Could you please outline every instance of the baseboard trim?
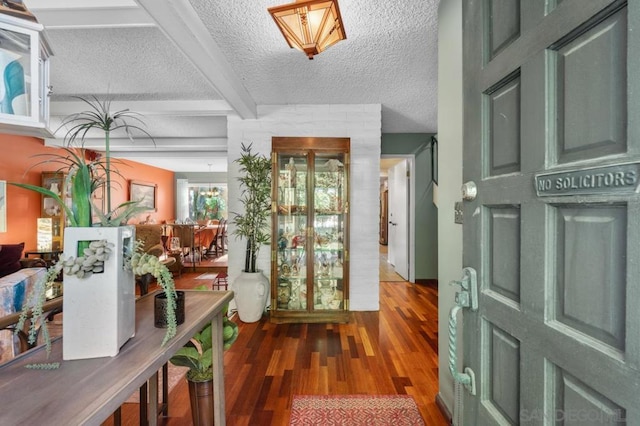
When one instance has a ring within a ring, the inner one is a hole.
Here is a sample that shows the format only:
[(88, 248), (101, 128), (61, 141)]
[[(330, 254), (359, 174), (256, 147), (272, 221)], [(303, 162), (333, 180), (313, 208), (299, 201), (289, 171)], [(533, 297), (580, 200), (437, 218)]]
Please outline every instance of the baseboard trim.
[(451, 413), (444, 402), (441, 396), (441, 393), (438, 393), (435, 398), (435, 402), (440, 411), (443, 415), (447, 421), (450, 426), (452, 423), (452, 415)]
[(436, 279), (416, 279), (415, 282), (417, 284), (438, 288), (438, 280)]

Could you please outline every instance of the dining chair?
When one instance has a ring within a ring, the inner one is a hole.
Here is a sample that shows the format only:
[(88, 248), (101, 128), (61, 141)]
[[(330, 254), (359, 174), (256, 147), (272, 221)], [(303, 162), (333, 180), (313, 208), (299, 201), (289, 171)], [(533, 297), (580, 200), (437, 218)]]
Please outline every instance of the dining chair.
[(216, 240), (216, 253), (220, 253), (218, 254), (223, 255), (227, 248), (227, 219), (221, 219), (218, 228), (218, 234)]
[(213, 258), (218, 257), (218, 246), (217, 242), (221, 229), (220, 223), (219, 222), (214, 234), (207, 248), (205, 253), (203, 253), (203, 257), (208, 258), (212, 255)]

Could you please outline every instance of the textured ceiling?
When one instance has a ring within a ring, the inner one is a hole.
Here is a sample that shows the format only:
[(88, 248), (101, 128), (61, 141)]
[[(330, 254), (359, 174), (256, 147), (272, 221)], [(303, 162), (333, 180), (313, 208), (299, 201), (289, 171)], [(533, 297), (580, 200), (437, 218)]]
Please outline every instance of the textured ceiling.
[[(380, 103), (382, 107), (382, 133), (436, 132), (437, 66), (437, 0), (409, 0), (397, 2), (362, 0), (339, 0), (347, 38), (309, 61), (303, 53), (289, 48), (267, 11), (268, 7), (283, 4), (290, 0), (236, 0), (232, 2), (197, 0), (24, 0), (44, 28), (55, 55), (51, 58), (52, 115), (67, 115), (74, 95), (107, 95), (127, 106), (127, 101), (143, 108), (151, 135), (161, 141), (153, 153), (136, 160), (179, 171), (210, 171), (212, 162), (219, 163), (220, 139), (226, 139), (225, 116), (234, 110), (242, 117), (250, 117), (257, 104), (349, 104)], [(175, 137), (191, 150), (212, 151), (211, 156), (180, 159), (176, 151)], [(152, 159), (161, 157), (163, 149), (171, 159), (169, 166)]]
[(69, 95), (87, 95), (108, 94), (115, 100), (134, 100), (221, 99), (219, 95), (173, 44), (167, 41), (160, 29), (152, 27), (141, 28), (94, 28), (48, 29), (46, 33), (55, 55), (50, 60), (51, 76), (55, 101), (66, 100)]
[(340, 9), (348, 39), (331, 47), (311, 60), (296, 50), (289, 48), (266, 9), (288, 1), (274, 1), (236, 0), (232, 3), (206, 0), (190, 0), (192, 4), (257, 104), (323, 104), (382, 103), (382, 130), (386, 133), (435, 132), (437, 119), (435, 105), (437, 85), (437, 0), (412, 0), (396, 2), (363, 0), (340, 1)]

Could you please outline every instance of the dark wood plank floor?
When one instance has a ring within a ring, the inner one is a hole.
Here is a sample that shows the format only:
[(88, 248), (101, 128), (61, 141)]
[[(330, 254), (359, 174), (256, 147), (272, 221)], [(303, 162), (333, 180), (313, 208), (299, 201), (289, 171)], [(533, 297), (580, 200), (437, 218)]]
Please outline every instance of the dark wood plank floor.
[[(234, 317), (240, 328), (239, 339), (224, 355), (225, 370), (226, 416), (228, 425), (288, 425), (292, 396), (298, 394), (408, 394), (413, 396), (427, 425), (446, 425), (447, 423), (434, 402), (438, 387), (437, 330), (437, 288), (401, 282), (381, 282), (381, 308), (379, 312), (352, 312), (349, 324), (271, 324), (266, 317), (256, 323), (246, 324)], [(182, 382), (171, 392), (169, 417), (159, 419), (159, 425), (191, 425), (187, 382)], [(138, 404), (124, 404), (122, 412), (122, 425), (138, 425)], [(176, 280), (177, 288), (190, 288), (202, 284), (202, 280), (194, 280), (200, 273), (189, 273)], [(104, 425), (114, 424), (110, 418)]]

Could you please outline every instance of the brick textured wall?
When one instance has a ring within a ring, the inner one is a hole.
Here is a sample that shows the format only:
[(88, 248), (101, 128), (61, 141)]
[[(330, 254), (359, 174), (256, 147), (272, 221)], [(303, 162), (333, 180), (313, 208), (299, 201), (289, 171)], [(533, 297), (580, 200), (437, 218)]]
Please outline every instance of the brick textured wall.
[[(272, 136), (345, 137), (351, 138), (350, 201), (350, 310), (363, 311), (379, 309), (379, 258), (378, 243), (379, 221), (379, 179), (381, 135), (381, 105), (377, 104), (363, 105), (292, 105), (258, 106), (258, 119), (244, 120), (232, 116), (228, 120), (228, 166), (229, 212), (241, 212), (242, 206), (239, 202), (238, 167), (234, 160), (240, 156), (240, 143), (252, 143), (254, 151), (270, 156)], [(238, 276), (244, 265), (245, 242), (237, 239), (230, 234), (229, 241), (229, 277), (231, 283)], [(268, 278), (270, 273), (270, 247), (264, 247), (260, 252), (258, 264)], [(234, 228), (230, 223), (229, 230)]]

